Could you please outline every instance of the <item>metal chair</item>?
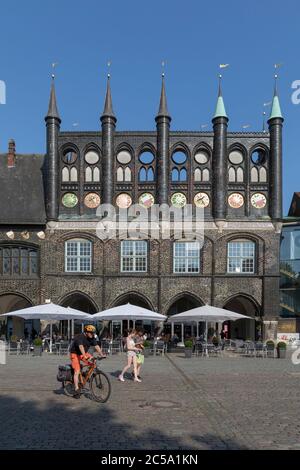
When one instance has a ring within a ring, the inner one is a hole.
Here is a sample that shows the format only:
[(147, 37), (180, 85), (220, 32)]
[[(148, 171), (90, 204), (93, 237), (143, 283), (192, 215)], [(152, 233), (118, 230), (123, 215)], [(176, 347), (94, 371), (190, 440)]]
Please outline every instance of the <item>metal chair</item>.
[(263, 357), (264, 359), (265, 355), (265, 351), (264, 344), (261, 342), (256, 342), (255, 345), (255, 356), (258, 357)]
[(162, 357), (165, 353), (165, 345), (164, 341), (157, 341), (157, 342), (154, 346), (154, 350), (155, 356), (157, 353), (162, 355)]
[(8, 349), (8, 353), (9, 355), (14, 354), (18, 355), (19, 353), (19, 346), (18, 342), (9, 342)]
[(121, 345), (121, 341), (117, 340), (113, 340), (111, 346), (111, 352), (113, 355), (114, 351), (116, 353), (118, 353), (122, 351)]
[(24, 355), (28, 355), (30, 350), (30, 345), (28, 341), (23, 341), (20, 343), (19, 354)]
[(106, 340), (102, 340), (101, 343), (101, 348), (103, 352), (103, 353), (107, 354), (111, 354), (111, 346), (110, 342)]
[(70, 345), (69, 346), (69, 342), (61, 342), (60, 344), (59, 353), (60, 355), (64, 354), (68, 354)]

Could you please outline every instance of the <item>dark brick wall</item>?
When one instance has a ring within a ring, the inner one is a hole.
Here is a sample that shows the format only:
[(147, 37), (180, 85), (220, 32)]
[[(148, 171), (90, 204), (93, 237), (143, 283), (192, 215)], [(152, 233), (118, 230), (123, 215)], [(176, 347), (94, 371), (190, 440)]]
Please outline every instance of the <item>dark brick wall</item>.
[[(129, 294), (135, 294), (148, 302), (150, 307), (166, 313), (174, 300), (184, 295), (188, 295), (200, 302), (211, 303), (223, 307), (229, 299), (236, 295), (243, 295), (253, 300), (261, 309), (265, 316), (274, 318), (278, 316), (279, 294), (279, 278), (278, 267), (280, 235), (273, 230), (224, 231), (220, 233), (215, 229), (207, 230), (203, 249), (201, 253), (201, 273), (196, 275), (181, 275), (173, 274), (173, 242), (169, 240), (158, 242), (154, 240), (149, 241), (148, 273), (126, 274), (120, 272), (120, 240), (100, 241), (92, 230), (79, 231), (71, 230), (58, 230), (53, 233), (47, 230), (45, 240), (39, 240), (33, 228), (30, 232), (30, 241), (40, 249), (40, 274), (34, 279), (0, 279), (0, 295), (7, 293), (18, 293), (25, 296), (35, 304), (42, 302), (48, 297), (54, 302), (60, 303), (71, 293), (81, 293), (87, 295), (100, 310), (111, 306), (119, 299)], [(257, 273), (253, 275), (227, 275), (227, 243), (231, 238), (250, 238), (257, 242)], [(64, 269), (64, 243), (68, 238), (87, 238), (93, 242), (93, 269), (91, 274), (65, 274)], [(26, 243), (21, 236), (22, 229), (15, 231), (14, 243)], [(0, 234), (0, 241), (9, 242), (3, 230)], [(214, 252), (215, 262), (213, 267), (212, 258)]]

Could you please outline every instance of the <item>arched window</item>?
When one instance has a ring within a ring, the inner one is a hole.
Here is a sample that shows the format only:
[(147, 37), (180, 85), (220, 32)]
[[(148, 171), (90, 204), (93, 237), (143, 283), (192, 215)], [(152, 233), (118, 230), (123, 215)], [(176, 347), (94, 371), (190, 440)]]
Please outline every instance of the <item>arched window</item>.
[(70, 178), (71, 182), (77, 182), (78, 180), (78, 175), (76, 167), (72, 167), (70, 173)]
[(81, 239), (71, 239), (65, 242), (65, 272), (91, 272), (92, 260), (92, 244), (89, 240)]
[(179, 177), (180, 181), (187, 181), (187, 170), (184, 168), (180, 170), (180, 172)]
[(204, 182), (208, 182), (209, 180), (209, 170), (207, 169), (203, 169), (202, 174), (202, 181)]
[(259, 171), (259, 181), (262, 182), (267, 182), (267, 173), (265, 168), (263, 167), (261, 167)]
[(92, 171), (91, 167), (86, 167), (85, 172), (85, 181), (88, 182), (92, 182)]
[(258, 182), (258, 169), (255, 167), (254, 166), (251, 170), (251, 182)]
[(237, 182), (243, 182), (244, 178), (243, 170), (240, 166), (237, 170), (236, 174), (237, 176)]
[(36, 248), (24, 246), (11, 245), (2, 245), (0, 248), (0, 275), (10, 277), (24, 277), (38, 274), (38, 252)]
[(131, 180), (131, 171), (129, 167), (126, 167), (125, 170), (125, 176), (124, 180), (127, 182), (130, 182)]
[(147, 181), (154, 181), (154, 171), (152, 167), (150, 167), (147, 172)]
[(117, 181), (119, 182), (123, 182), (124, 180), (124, 172), (122, 167), (119, 167), (117, 170)]
[(178, 182), (179, 180), (179, 170), (176, 168), (175, 167), (172, 171), (172, 182)]
[(232, 167), (229, 168), (228, 177), (228, 181), (231, 182), (236, 182), (236, 173), (234, 168)]
[(65, 166), (62, 170), (62, 182), (69, 182), (70, 175), (69, 174), (69, 169), (66, 167)]
[(254, 242), (249, 240), (235, 240), (228, 243), (227, 269), (227, 273), (244, 274), (253, 274), (255, 271), (255, 250), (256, 246)]
[(143, 182), (147, 181), (147, 173), (145, 168), (143, 167), (142, 167), (139, 172), (139, 182)]
[(96, 182), (100, 182), (100, 171), (98, 167), (94, 167), (93, 172), (93, 181)]
[(197, 182), (201, 181), (201, 172), (200, 168), (196, 168), (194, 174), (194, 181)]

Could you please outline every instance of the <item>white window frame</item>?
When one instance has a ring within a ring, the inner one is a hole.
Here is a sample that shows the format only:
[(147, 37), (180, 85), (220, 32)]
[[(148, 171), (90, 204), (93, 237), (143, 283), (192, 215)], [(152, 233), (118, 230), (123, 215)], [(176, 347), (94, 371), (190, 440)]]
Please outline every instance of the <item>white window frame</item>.
[[(173, 273), (176, 274), (181, 275), (186, 274), (191, 275), (195, 275), (200, 273), (200, 246), (199, 242), (195, 241), (190, 242), (186, 241), (178, 241), (173, 243)], [(194, 244), (198, 245), (198, 254), (197, 258), (194, 256), (187, 256), (188, 248), (190, 244), (196, 245)], [(183, 271), (176, 271), (175, 261), (180, 258), (184, 258), (185, 260), (185, 270)], [(197, 259), (198, 263), (197, 271), (188, 271), (188, 261), (191, 259)], [(175, 253), (176, 248), (176, 244), (181, 244), (185, 245), (185, 255), (183, 256), (176, 256)]]
[[(146, 273), (148, 270), (148, 245), (147, 241), (143, 240), (124, 240), (122, 241), (121, 242), (121, 250), (120, 267), (120, 271), (123, 273)], [(145, 253), (145, 255), (136, 255), (136, 246), (138, 242), (141, 243), (141, 242), (145, 243), (146, 248)], [(126, 243), (132, 243), (134, 248), (133, 249), (133, 255), (124, 255), (124, 248)], [(123, 260), (128, 258), (132, 258), (133, 260), (133, 269), (124, 269), (123, 266)], [(140, 269), (136, 269), (136, 264), (137, 259), (145, 259), (145, 269), (141, 270)]]
[[(90, 240), (84, 239), (69, 239), (65, 241), (65, 272), (70, 273), (91, 273), (92, 271), (92, 243)], [(68, 248), (68, 243), (76, 243), (77, 245), (77, 254), (75, 255), (69, 255), (67, 254)], [(90, 249), (90, 251), (89, 255), (80, 255), (80, 245), (81, 243), (85, 243), (89, 245)], [(90, 260), (90, 268), (89, 270), (85, 269), (80, 269), (80, 260), (83, 258), (89, 258)], [(70, 269), (68, 269), (68, 259), (70, 258), (74, 258), (78, 261), (77, 262), (76, 270)]]
[[(254, 241), (245, 239), (239, 239), (235, 240), (231, 240), (231, 241), (227, 243), (227, 273), (229, 274), (244, 275), (255, 274), (256, 264), (256, 244)], [(251, 244), (253, 247), (253, 256), (250, 257), (245, 255), (237, 256), (229, 256), (229, 247), (231, 243)], [(230, 260), (233, 259), (239, 259), (240, 261), (240, 271), (234, 271), (230, 270)], [(245, 259), (252, 259), (253, 261), (253, 267), (252, 271), (243, 271), (243, 260), (247, 260)]]

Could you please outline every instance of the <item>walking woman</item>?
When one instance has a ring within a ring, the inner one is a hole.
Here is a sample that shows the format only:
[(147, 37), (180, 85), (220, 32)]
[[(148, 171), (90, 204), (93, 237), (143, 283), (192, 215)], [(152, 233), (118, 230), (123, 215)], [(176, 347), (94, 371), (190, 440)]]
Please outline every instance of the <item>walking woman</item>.
[(136, 382), (140, 382), (142, 381), (138, 378), (137, 369), (137, 360), (136, 353), (139, 352), (139, 348), (136, 347), (135, 344), (134, 338), (136, 334), (136, 330), (129, 330), (126, 342), (127, 356), (127, 364), (122, 371), (118, 378), (121, 382), (125, 382), (124, 375), (124, 374), (133, 364), (134, 372), (134, 381)]

